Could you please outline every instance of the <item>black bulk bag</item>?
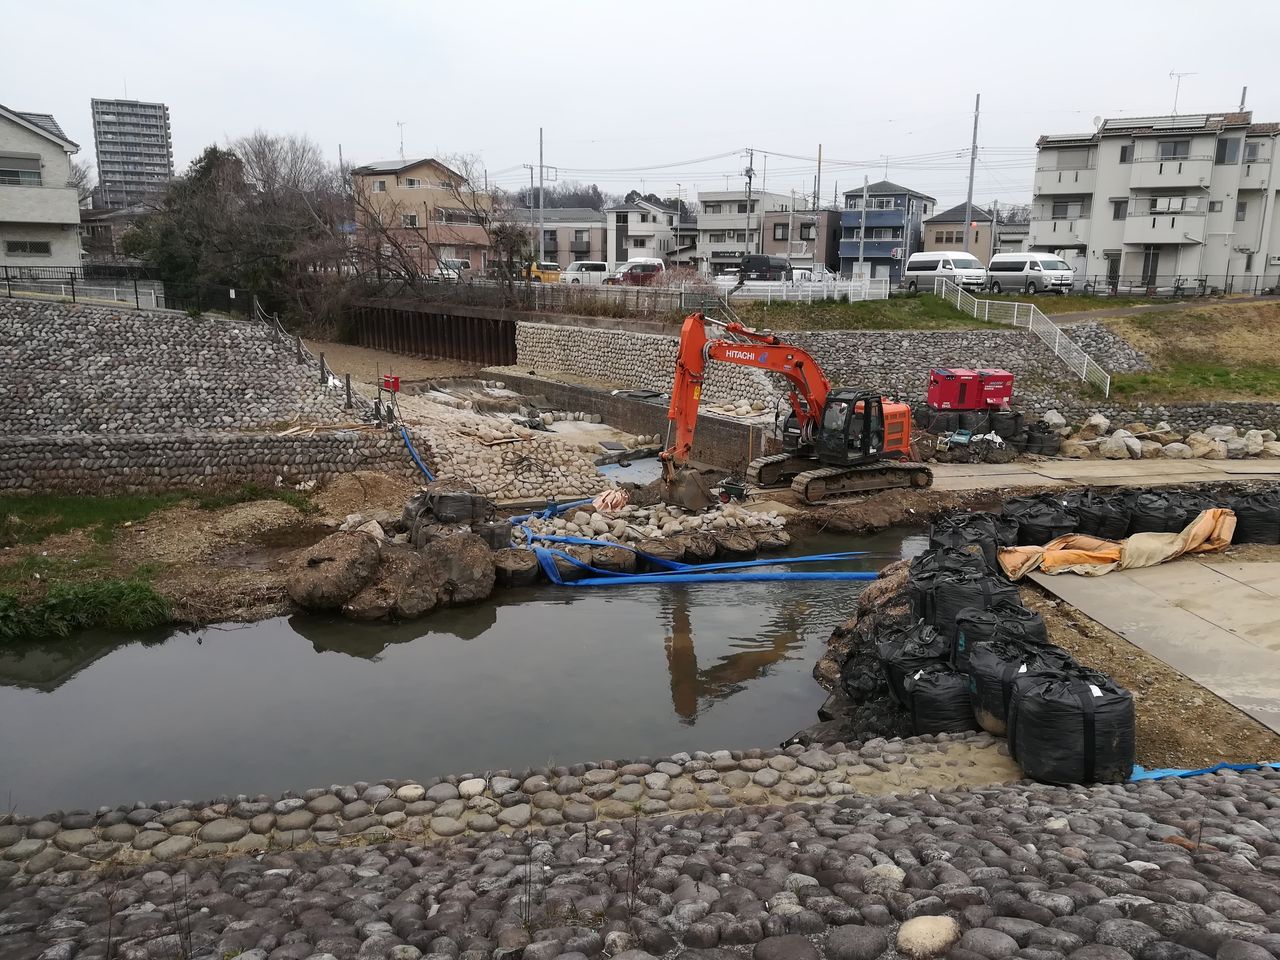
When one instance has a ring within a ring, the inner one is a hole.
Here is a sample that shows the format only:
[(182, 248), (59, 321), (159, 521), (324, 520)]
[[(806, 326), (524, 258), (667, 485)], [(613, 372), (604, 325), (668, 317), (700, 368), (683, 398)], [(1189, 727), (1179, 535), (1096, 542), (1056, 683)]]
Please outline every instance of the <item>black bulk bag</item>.
[(1236, 515), (1236, 525), (1232, 540), (1233, 543), (1249, 543), (1276, 544), (1280, 543), (1280, 495), (1273, 491), (1235, 497), (1228, 504)]
[(1023, 430), (1023, 413), (1008, 411), (993, 411), (990, 416), (992, 431), (1002, 438), (1007, 440), (1014, 437)]
[(1123, 783), (1131, 777), (1135, 758), (1135, 713), (1132, 695), (1105, 674), (1079, 667), (1071, 671), (1027, 673), (1015, 680), (1007, 718), (1010, 752), (1027, 776), (1044, 783), (1058, 784)]
[(945, 575), (939, 578), (934, 596), (934, 624), (942, 635), (950, 642), (954, 640), (956, 628), (956, 618), (964, 608), (975, 607), (981, 610), (988, 610), (1001, 603), (1008, 602), (1016, 605), (1020, 604), (1018, 588), (1006, 579), (969, 573)]
[(1109, 540), (1120, 540), (1127, 536), (1130, 519), (1130, 509), (1123, 497), (1112, 495), (1102, 495), (1092, 490), (1087, 490), (1075, 501), (1074, 508), (1077, 519), (1076, 532)]
[(958, 422), (960, 430), (970, 430), (975, 436), (985, 434), (990, 431), (990, 416), (985, 410), (964, 410), (959, 412)]
[(1015, 681), (1027, 673), (1070, 670), (1077, 666), (1070, 653), (1059, 646), (997, 638), (971, 645), (968, 654), (969, 691), (975, 718), (983, 730), (996, 735), (1005, 735), (1007, 728), (1007, 717)]
[(938, 519), (930, 527), (930, 544), (931, 548), (948, 547), (963, 549), (976, 545), (981, 548), (989, 570), (998, 570), (998, 548), (1016, 545), (1017, 527), (1016, 521), (985, 512), (968, 512), (952, 514)]
[(1077, 517), (1062, 505), (1046, 501), (1040, 501), (1018, 517), (1018, 545), (1044, 545), (1056, 538), (1075, 531), (1077, 527)]
[(1180, 532), (1186, 525), (1186, 512), (1184, 508), (1166, 495), (1153, 492), (1145, 492), (1134, 498), (1131, 510), (1128, 534), (1148, 532)]
[(952, 665), (962, 672), (969, 672), (969, 652), (974, 644), (996, 640), (1041, 645), (1048, 644), (1047, 630), (1041, 615), (1025, 608), (1020, 603), (1004, 600), (987, 609), (971, 607), (960, 610), (956, 617), (956, 630), (952, 645)]
[(963, 548), (942, 547), (926, 551), (912, 560), (909, 567), (907, 590), (914, 618), (932, 624), (934, 619), (934, 596), (938, 577), (944, 574), (971, 571), (979, 573), (987, 572), (986, 560), (979, 545), (972, 544)]
[(930, 410), (929, 415), (920, 421), (925, 432), (936, 435), (950, 434), (959, 428), (959, 413), (955, 411), (940, 411)]
[(920, 668), (905, 679), (904, 687), (911, 716), (913, 732), (917, 735), (971, 731), (977, 728), (969, 698), (967, 677), (945, 664), (931, 664)]
[(905, 678), (925, 666), (945, 663), (950, 655), (950, 645), (933, 626), (918, 622), (909, 628), (899, 628), (888, 631), (876, 644), (876, 653), (886, 678), (891, 698), (901, 706), (908, 707), (909, 703), (904, 686)]

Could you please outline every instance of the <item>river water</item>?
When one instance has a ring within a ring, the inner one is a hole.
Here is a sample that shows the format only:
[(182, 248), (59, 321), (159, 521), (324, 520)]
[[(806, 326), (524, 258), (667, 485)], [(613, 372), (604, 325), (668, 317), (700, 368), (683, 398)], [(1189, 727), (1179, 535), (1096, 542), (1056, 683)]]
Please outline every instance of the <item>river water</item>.
[[(419, 622), (389, 625), (300, 616), (134, 637), (94, 634), (0, 651), (0, 807), (28, 813), (156, 800), (206, 800), (219, 795), (268, 793), (391, 777), (423, 779), (434, 775), (661, 755), (683, 750), (772, 746), (813, 721), (824, 696), (810, 672), (833, 628), (850, 614), (862, 582), (812, 582), (610, 587), (544, 587), (504, 592), (483, 604), (436, 613)], [(794, 554), (866, 549), (874, 556), (825, 566), (829, 569), (877, 569), (891, 559), (923, 550), (924, 538), (891, 532), (871, 537), (816, 536), (795, 545)]]

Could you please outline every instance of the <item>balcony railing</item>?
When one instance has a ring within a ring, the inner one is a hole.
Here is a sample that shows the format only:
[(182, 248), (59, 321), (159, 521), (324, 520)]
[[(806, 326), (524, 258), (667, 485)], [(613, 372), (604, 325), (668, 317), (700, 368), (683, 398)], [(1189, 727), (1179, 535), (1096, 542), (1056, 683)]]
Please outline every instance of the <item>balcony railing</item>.
[(1096, 160), (1090, 159), (1085, 165), (1070, 165), (1064, 166), (1054, 163), (1035, 166), (1036, 172), (1069, 172), (1085, 170), (1092, 170), (1096, 169)]
[(589, 252), (591, 248), (591, 242), (588, 240), (572, 240), (569, 245), (570, 251), (576, 253)]

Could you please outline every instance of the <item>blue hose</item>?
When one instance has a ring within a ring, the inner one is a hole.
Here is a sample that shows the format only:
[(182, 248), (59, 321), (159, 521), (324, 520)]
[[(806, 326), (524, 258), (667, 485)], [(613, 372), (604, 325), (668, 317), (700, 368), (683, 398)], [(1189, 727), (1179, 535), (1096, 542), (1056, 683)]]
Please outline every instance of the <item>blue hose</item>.
[(570, 586), (591, 586), (686, 583), (774, 582), (779, 581), (873, 581), (880, 575), (873, 571), (826, 571), (820, 572), (727, 573), (723, 574), (675, 573), (640, 576), (593, 577), (570, 582)]
[(427, 467), (417, 452), (413, 445), (406, 426), (401, 425), (401, 434), (405, 445), (412, 459), (426, 477), (429, 482), (433, 482), (436, 478)]

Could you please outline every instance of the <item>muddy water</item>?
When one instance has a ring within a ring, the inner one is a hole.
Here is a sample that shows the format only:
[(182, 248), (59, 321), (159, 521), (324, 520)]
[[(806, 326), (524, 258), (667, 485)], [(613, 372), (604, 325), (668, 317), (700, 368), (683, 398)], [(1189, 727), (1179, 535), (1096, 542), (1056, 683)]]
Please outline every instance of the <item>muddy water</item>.
[[(367, 625), (303, 616), (137, 637), (90, 635), (0, 652), (0, 804), (30, 813), (146, 800), (204, 799), (351, 782), (667, 754), (675, 751), (772, 745), (812, 721), (824, 695), (809, 674), (833, 627), (850, 613), (860, 582), (800, 582), (591, 588), (546, 587), (502, 594), (490, 603), (435, 614), (415, 624)], [(888, 533), (866, 538), (818, 536), (796, 546), (800, 554), (859, 548), (877, 556), (832, 567), (869, 570), (924, 548), (920, 537)]]

